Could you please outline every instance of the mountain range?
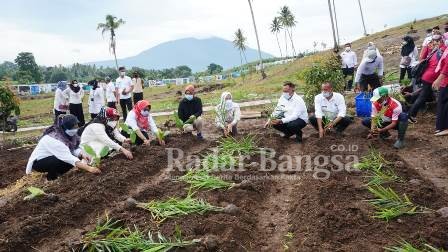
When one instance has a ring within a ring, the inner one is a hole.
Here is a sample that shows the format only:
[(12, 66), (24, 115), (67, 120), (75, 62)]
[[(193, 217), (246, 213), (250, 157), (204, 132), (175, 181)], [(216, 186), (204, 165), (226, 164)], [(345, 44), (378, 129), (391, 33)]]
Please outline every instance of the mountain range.
[[(218, 37), (205, 38), (207, 39), (186, 38), (165, 42), (146, 50), (134, 56), (120, 59), (118, 59), (119, 66), (126, 66), (127, 68), (136, 67), (140, 67), (146, 69), (153, 69), (158, 70), (166, 68), (173, 68), (180, 65), (187, 65), (195, 72), (206, 70), (209, 63), (215, 63), (221, 65), (225, 69), (240, 65), (240, 60), (239, 51), (234, 47), (232, 42)], [(247, 62), (258, 60), (258, 51), (247, 47), (246, 52)], [(105, 61), (91, 62), (85, 64), (107, 67), (115, 67), (114, 59)], [(263, 59), (275, 57), (262, 51), (262, 55)]]

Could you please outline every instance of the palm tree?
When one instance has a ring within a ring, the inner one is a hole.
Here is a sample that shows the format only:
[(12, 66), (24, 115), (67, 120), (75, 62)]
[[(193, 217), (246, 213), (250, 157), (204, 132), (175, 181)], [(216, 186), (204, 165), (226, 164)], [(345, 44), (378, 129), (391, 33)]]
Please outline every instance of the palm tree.
[(262, 59), (260, 46), (257, 29), (254, 15), (252, 7), (251, 0), (248, 0), (248, 3), (250, 8), (253, 24), (256, 37), (258, 50), (260, 65), (260, 71), (263, 79), (265, 79), (267, 77), (264, 71), (263, 63), (263, 59)]
[(292, 29), (296, 24), (295, 17), (290, 10), (288, 6), (283, 6), (280, 10), (279, 14), (280, 14), (279, 18), (281, 23), (285, 30), (285, 35), (286, 51), (287, 49), (287, 34), (289, 35), (292, 51), (293, 49), (293, 57), (296, 54), (294, 45), (292, 37)]
[(336, 37), (335, 28), (335, 26), (333, 16), (331, 2), (332, 1), (328, 0), (328, 4), (330, 15), (332, 28), (332, 32), (334, 41), (334, 50), (337, 51), (338, 49), (338, 45)]
[(282, 52), (278, 37), (278, 34), (282, 28), (282, 26), (280, 22), (278, 17), (275, 17), (272, 22), (270, 28), (272, 33), (274, 33), (276, 37), (278, 46), (280, 51), (281, 59), (282, 57)]
[(246, 43), (247, 39), (248, 38), (244, 37), (242, 30), (239, 28), (238, 28), (234, 35), (235, 35), (233, 42), (235, 48), (236, 47), (239, 51), (240, 55), (241, 67), (241, 71), (242, 73), (243, 59), (243, 55), (246, 63), (246, 64), (248, 63), (247, 60), (245, 52), (246, 48)]
[(110, 15), (106, 15), (106, 22), (104, 23), (99, 23), (97, 27), (97, 30), (101, 30), (103, 37), (106, 32), (110, 32), (109, 50), (113, 53), (115, 59), (115, 63), (118, 71), (118, 64), (116, 54), (116, 39), (115, 41), (116, 34), (115, 32), (120, 26), (121, 25), (125, 24), (125, 21), (114, 16), (109, 14)]

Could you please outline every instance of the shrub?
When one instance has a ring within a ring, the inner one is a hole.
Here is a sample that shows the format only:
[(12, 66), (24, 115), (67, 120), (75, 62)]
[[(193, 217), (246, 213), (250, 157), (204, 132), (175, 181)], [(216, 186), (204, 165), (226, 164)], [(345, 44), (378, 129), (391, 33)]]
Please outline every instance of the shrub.
[(321, 85), (325, 82), (329, 82), (333, 84), (333, 92), (342, 92), (344, 89), (344, 79), (343, 75), (341, 71), (341, 64), (339, 58), (333, 53), (328, 53), (318, 60), (319, 61), (314, 62), (312, 66), (308, 67), (301, 71), (298, 75), (298, 79), (304, 81), (303, 91), (304, 93), (304, 99), (307, 105), (308, 109), (313, 108), (314, 101), (314, 97), (321, 92)]

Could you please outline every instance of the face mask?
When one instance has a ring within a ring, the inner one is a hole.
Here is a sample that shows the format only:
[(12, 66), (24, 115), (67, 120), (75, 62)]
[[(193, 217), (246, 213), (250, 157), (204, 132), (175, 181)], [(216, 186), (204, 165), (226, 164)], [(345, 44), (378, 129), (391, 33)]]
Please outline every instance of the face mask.
[(285, 99), (289, 100), (291, 97), (291, 95), (289, 93), (285, 92), (284, 91), (282, 95)]
[(231, 109), (233, 106), (233, 104), (232, 100), (226, 100), (225, 102), (225, 106), (227, 110)]
[(123, 71), (124, 72), (120, 72), (120, 76), (123, 77), (125, 76), (125, 72)]
[(328, 98), (332, 96), (332, 93), (330, 92), (322, 92), (322, 94), (324, 98)]
[(80, 85), (76, 83), (77, 84), (73, 84), (74, 87), (78, 87)]
[(77, 134), (78, 130), (79, 129), (71, 129), (69, 130), (65, 130), (65, 132), (67, 135), (72, 137), (73, 136)]
[(190, 101), (193, 99), (193, 95), (189, 94), (187, 94), (186, 93), (185, 98)]
[(404, 41), (403, 40), (402, 45), (406, 45), (407, 43), (408, 42)]
[(349, 47), (345, 47), (345, 51), (348, 52), (352, 49)]
[(149, 115), (149, 111), (145, 110), (144, 109), (141, 113), (142, 116), (144, 117), (148, 117)]
[(117, 125), (118, 121), (109, 121), (108, 120), (107, 125), (113, 128), (115, 128)]

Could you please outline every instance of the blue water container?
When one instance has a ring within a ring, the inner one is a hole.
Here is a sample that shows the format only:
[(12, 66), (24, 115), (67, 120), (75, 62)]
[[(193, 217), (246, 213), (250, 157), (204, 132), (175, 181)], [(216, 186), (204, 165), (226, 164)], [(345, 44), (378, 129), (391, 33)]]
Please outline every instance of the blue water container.
[(372, 93), (370, 92), (362, 92), (355, 97), (355, 101), (356, 113), (357, 117), (371, 117), (372, 105), (370, 100), (372, 96)]

